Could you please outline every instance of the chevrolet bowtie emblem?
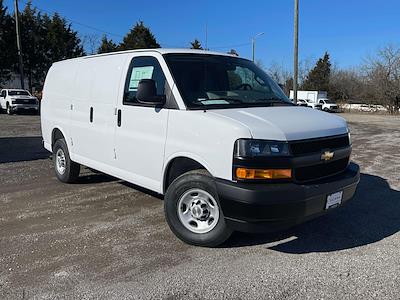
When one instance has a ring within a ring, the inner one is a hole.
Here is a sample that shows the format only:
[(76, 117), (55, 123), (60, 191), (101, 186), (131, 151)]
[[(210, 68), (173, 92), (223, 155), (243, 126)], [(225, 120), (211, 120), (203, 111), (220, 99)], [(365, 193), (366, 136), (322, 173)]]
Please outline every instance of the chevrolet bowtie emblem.
[(325, 160), (326, 161), (331, 160), (334, 156), (334, 152), (326, 151), (324, 152), (323, 152), (321, 156), (321, 160)]

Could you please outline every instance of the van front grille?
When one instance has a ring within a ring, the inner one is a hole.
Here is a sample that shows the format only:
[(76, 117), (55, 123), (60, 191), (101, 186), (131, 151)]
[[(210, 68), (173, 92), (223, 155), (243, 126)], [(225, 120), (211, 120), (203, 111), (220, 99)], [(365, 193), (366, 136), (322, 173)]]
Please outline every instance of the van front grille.
[(307, 155), (308, 154), (321, 152), (327, 149), (333, 150), (332, 149), (344, 148), (350, 146), (348, 135), (333, 136), (333, 137), (315, 139), (295, 141), (289, 142), (292, 154), (295, 156)]
[(346, 169), (348, 165), (349, 161), (349, 157), (344, 158), (335, 161), (314, 165), (296, 168), (294, 170), (294, 177), (296, 181), (301, 182), (311, 181), (330, 176), (340, 173)]

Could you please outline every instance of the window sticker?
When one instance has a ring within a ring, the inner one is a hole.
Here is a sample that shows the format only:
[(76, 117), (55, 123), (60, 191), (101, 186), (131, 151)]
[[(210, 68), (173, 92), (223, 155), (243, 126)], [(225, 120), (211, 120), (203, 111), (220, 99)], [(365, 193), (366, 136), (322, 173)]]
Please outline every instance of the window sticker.
[(129, 91), (137, 91), (138, 84), (140, 80), (145, 79), (151, 79), (153, 74), (154, 66), (145, 66), (143, 67), (134, 67), (132, 70), (131, 76), (129, 84)]

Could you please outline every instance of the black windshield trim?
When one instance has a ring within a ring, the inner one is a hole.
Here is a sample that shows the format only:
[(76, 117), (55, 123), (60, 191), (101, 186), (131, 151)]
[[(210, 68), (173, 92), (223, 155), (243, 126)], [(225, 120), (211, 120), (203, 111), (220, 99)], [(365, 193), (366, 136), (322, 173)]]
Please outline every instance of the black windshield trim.
[(271, 100), (271, 103), (268, 102), (264, 103), (250, 103), (252, 102), (244, 103), (215, 104), (196, 105), (192, 101), (189, 106), (187, 102), (183, 97), (183, 95), (178, 84), (175, 76), (170, 64), (169, 59), (171, 57), (184, 57), (191, 58), (195, 57), (199, 58), (204, 57), (213, 57), (230, 58), (243, 61), (243, 63), (253, 63), (252, 61), (244, 58), (227, 56), (227, 55), (210, 54), (190, 53), (167, 53), (163, 54), (166, 64), (177, 88), (181, 96), (186, 109), (187, 110), (198, 110), (221, 109), (239, 108), (258, 107), (262, 107), (285, 106), (296, 106), (288, 99), (282, 99), (278, 101), (278, 99)]
[(242, 108), (263, 107), (271, 107), (292, 106), (297, 106), (293, 104), (285, 102), (271, 102), (269, 106), (267, 103), (259, 104), (253, 104), (249, 103), (243, 104), (238, 103), (230, 104), (221, 104), (205, 105), (201, 105), (194, 107), (187, 107), (187, 110), (203, 110), (224, 109), (229, 109)]

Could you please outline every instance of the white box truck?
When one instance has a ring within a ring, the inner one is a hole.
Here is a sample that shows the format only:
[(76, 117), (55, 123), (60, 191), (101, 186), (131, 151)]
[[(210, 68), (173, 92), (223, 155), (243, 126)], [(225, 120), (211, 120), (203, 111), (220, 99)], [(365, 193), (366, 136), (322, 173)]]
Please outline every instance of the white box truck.
[(360, 178), (359, 167), (350, 161), (351, 143), (348, 126), (343, 118), (292, 104), (275, 82), (251, 61), (229, 55), (205, 51), (182, 49), (153, 49), (127, 51), (83, 57), (54, 63), (48, 73), (45, 81), (41, 111), (41, 123), (44, 145), (53, 155), (55, 174), (60, 181), (68, 183), (78, 179), (81, 164), (164, 195), (164, 209), (167, 222), (177, 237), (190, 244), (205, 246), (215, 246), (225, 241), (233, 231), (270, 231), (294, 225), (327, 212), (352, 198)]
[[(320, 106), (317, 108), (327, 112), (339, 112), (339, 108), (336, 103), (335, 103), (328, 99), (328, 96), (326, 91), (306, 91), (302, 90), (304, 91), (298, 91), (297, 95), (297, 99), (305, 100), (306, 101), (314, 108), (315, 108), (312, 104)], [(292, 99), (294, 98), (294, 92), (292, 89), (290, 92), (289, 98)]]
[[(298, 99), (309, 100), (312, 102), (317, 103), (321, 99), (328, 99), (327, 92), (325, 91), (309, 91), (299, 90), (297, 93), (297, 97)], [(290, 90), (290, 94), (289, 98), (292, 99), (294, 98), (294, 91), (292, 90)]]

